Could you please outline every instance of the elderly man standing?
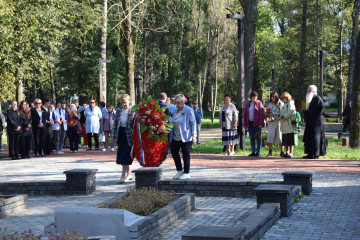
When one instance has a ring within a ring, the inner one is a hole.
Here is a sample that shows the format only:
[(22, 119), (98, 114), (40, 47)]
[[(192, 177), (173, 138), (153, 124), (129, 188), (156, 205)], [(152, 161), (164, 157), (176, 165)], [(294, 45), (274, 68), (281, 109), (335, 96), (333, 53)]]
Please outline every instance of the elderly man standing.
[(303, 138), (305, 153), (308, 154), (302, 158), (308, 159), (316, 159), (320, 156), (326, 156), (325, 130), (324, 132), (323, 114), (325, 107), (323, 101), (317, 94), (317, 87), (314, 85), (310, 85), (307, 90), (306, 101), (306, 110), (304, 110), (304, 118), (306, 125), (304, 134)]

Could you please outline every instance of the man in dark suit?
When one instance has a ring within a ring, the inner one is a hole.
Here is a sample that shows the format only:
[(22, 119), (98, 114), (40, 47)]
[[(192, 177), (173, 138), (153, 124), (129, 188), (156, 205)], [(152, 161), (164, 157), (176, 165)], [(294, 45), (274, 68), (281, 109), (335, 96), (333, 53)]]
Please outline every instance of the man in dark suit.
[(172, 116), (171, 109), (170, 111), (170, 107), (167, 103), (166, 105), (167, 95), (167, 94), (163, 92), (161, 94), (160, 92), (160, 97), (159, 104), (160, 108), (167, 106), (166, 107), (165, 114), (168, 115)]
[(19, 153), (20, 139), (22, 131), (21, 127), (23, 122), (23, 118), (21, 113), (19, 112), (18, 108), (17, 101), (12, 101), (11, 106), (11, 107), (7, 112), (7, 130), (9, 138), (9, 157), (13, 160), (20, 159)]
[(54, 124), (52, 117), (50, 113), (50, 109), (49, 108), (51, 103), (49, 99), (47, 98), (44, 99), (44, 104), (42, 107), (43, 111), (44, 110), (46, 117), (46, 126), (45, 124), (46, 130), (45, 143), (44, 150), (44, 154), (46, 155), (50, 155), (52, 150), (52, 139), (51, 135), (52, 129), (52, 124)]

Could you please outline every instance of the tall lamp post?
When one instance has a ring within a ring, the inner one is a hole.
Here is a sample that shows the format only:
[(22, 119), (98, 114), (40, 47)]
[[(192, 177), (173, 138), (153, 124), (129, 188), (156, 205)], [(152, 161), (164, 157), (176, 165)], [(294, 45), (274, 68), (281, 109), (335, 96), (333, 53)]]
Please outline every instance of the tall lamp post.
[[(99, 58), (99, 77), (100, 93), (100, 101), (102, 101), (106, 102), (106, 91), (103, 91), (102, 77), (103, 73), (102, 74), (102, 65), (105, 61), (105, 63), (109, 63), (112, 61), (110, 60), (102, 60), (102, 58)], [(105, 75), (106, 73), (106, 72), (104, 73)]]
[(238, 120), (239, 118), (239, 124), (237, 130), (239, 137), (239, 148), (243, 151), (245, 151), (245, 132), (243, 126), (243, 116), (245, 97), (245, 92), (244, 69), (244, 38), (242, 22), (243, 17), (243, 13), (238, 12), (237, 14), (233, 13), (230, 9), (226, 8), (231, 12), (231, 14), (227, 14), (226, 17), (232, 19), (237, 19), (238, 25), (238, 34), (237, 36), (238, 40), (238, 44), (237, 48), (238, 52), (238, 97), (237, 101), (238, 105), (239, 115)]
[(136, 98), (135, 100), (136, 104), (140, 102), (140, 85), (139, 83), (142, 79), (140, 75), (138, 75), (138, 76), (134, 78), (135, 84), (135, 98)]
[(275, 91), (275, 85), (274, 87), (275, 83), (275, 69), (273, 64), (272, 69), (272, 91)]
[(323, 89), (324, 79), (323, 81), (324, 75), (324, 67), (323, 60), (324, 56), (328, 55), (327, 54), (324, 50), (320, 50), (320, 68), (319, 85), (319, 94), (322, 99), (323, 99)]

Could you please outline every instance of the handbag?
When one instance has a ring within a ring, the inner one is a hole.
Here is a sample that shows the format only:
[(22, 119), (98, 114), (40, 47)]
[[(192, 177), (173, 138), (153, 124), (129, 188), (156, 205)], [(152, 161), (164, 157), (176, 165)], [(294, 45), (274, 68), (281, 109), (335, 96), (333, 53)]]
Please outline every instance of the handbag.
[(76, 128), (77, 133), (80, 135), (82, 135), (82, 127), (80, 121), (77, 121)]
[(296, 116), (296, 112), (295, 110), (291, 117), (291, 120), (292, 124), (296, 124), (297, 123)]

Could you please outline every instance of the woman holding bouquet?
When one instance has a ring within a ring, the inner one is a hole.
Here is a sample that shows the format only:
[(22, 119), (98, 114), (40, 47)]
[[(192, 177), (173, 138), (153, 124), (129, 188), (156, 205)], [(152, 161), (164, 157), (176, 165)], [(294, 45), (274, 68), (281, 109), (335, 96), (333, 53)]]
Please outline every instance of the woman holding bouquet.
[[(177, 173), (174, 177), (174, 179), (179, 179), (184, 180), (190, 178), (190, 151), (192, 144), (196, 144), (196, 121), (193, 109), (185, 104), (186, 100), (185, 95), (179, 94), (174, 97), (176, 108), (173, 112), (173, 117), (172, 121), (175, 126), (172, 131), (171, 148), (171, 153), (176, 165)], [(184, 165), (184, 172), (182, 172), (182, 166), (181, 159), (179, 153), (181, 147), (183, 157)]]
[(116, 163), (122, 165), (122, 173), (120, 183), (124, 183), (124, 182), (132, 179), (130, 167), (131, 163), (132, 165), (133, 160), (131, 156), (131, 149), (133, 144), (132, 140), (133, 132), (133, 120), (136, 113), (130, 108), (131, 102), (131, 97), (127, 94), (125, 94), (120, 97), (121, 107), (116, 110), (116, 115), (114, 120), (113, 125), (111, 136), (114, 142), (117, 141), (118, 147)]
[(266, 112), (267, 117), (268, 121), (268, 131), (267, 140), (269, 148), (269, 152), (267, 156), (267, 157), (272, 156), (272, 145), (275, 144), (280, 144), (281, 152), (280, 156), (284, 156), (283, 148), (281, 145), (282, 138), (280, 126), (280, 121), (275, 118), (281, 117), (280, 116), (280, 110), (284, 104), (283, 103), (279, 98), (277, 91), (273, 91), (270, 95), (270, 102)]
[[(244, 124), (243, 122), (244, 129), (249, 131), (251, 146), (252, 153), (248, 156), (259, 156), (261, 151), (261, 130), (263, 126), (264, 122), (264, 109), (262, 104), (260, 100), (258, 100), (258, 94), (256, 91), (252, 91), (250, 95), (250, 101), (245, 105), (244, 116)], [(255, 138), (257, 142), (257, 146), (255, 149)]]

